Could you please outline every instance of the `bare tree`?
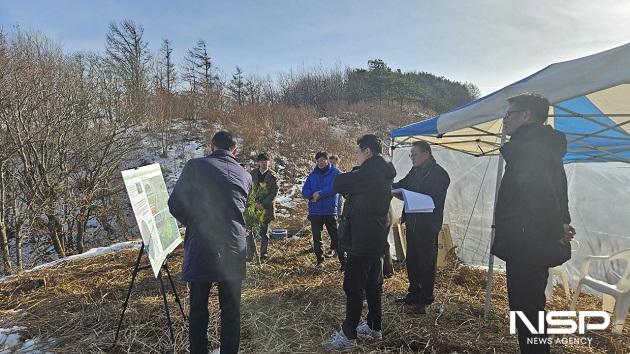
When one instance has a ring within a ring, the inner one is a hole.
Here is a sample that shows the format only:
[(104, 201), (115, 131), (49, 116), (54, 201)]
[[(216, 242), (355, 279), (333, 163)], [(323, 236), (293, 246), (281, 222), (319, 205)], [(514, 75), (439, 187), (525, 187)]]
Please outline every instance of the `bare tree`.
[(95, 55), (68, 56), (63, 54), (58, 46), (38, 34), (17, 32), (12, 40), (0, 90), (3, 100), (3, 107), (0, 111), (0, 137), (10, 153), (4, 157), (1, 186), (3, 195), (0, 212), (4, 230), (15, 237), (17, 264), (21, 265), (21, 229), (28, 222), (34, 234), (47, 233), (57, 255), (63, 257), (74, 251), (83, 252), (87, 223), (94, 215), (96, 209), (106, 207), (103, 201), (123, 190), (118, 172), (122, 164), (136, 150), (142, 138), (126, 105), (125, 83), (111, 63)]
[(123, 162), (132, 156), (140, 147), (142, 134), (138, 134), (138, 126), (130, 117), (119, 114), (107, 114), (111, 112), (120, 110), (121, 100), (112, 100), (111, 97), (116, 97), (118, 88), (109, 68), (98, 56), (92, 56), (85, 66), (84, 88), (81, 93), (92, 109), (88, 112), (82, 122), (83, 126), (74, 129), (91, 129), (91, 144), (87, 147), (73, 151), (74, 167), (70, 174), (71, 194), (68, 201), (73, 205), (70, 224), (67, 228), (72, 230), (72, 224), (76, 225), (76, 251), (80, 253), (84, 251), (84, 242), (87, 222), (94, 216), (97, 209), (107, 207), (103, 203), (110, 197), (123, 191), (123, 186), (118, 174)]
[(138, 116), (142, 115), (144, 111), (144, 101), (147, 88), (149, 68), (151, 59), (150, 53), (148, 49), (148, 42), (143, 39), (144, 29), (141, 25), (137, 24), (133, 21), (125, 19), (119, 25), (113, 22), (109, 24), (109, 31), (106, 37), (106, 54), (108, 63), (114, 67), (124, 83), (124, 87), (129, 97), (131, 106), (134, 114)]
[(169, 95), (173, 94), (175, 88), (177, 77), (176, 69), (172, 55), (173, 50), (172, 43), (169, 39), (162, 39), (162, 45), (160, 49), (160, 54), (158, 63), (159, 65), (158, 70), (160, 78), (160, 89), (165, 91)]
[(36, 205), (40, 212), (38, 216), (47, 227), (56, 252), (61, 257), (65, 256), (65, 240), (56, 210), (57, 202), (64, 193), (65, 183), (69, 166), (68, 150), (76, 137), (70, 128), (83, 114), (81, 106), (70, 103), (68, 99), (76, 88), (73, 76), (78, 73), (63, 70), (65, 60), (59, 48), (41, 35), (17, 32), (15, 36), (9, 66), (9, 79), (11, 94), (8, 98), (9, 109), (3, 111), (1, 117), (8, 143), (15, 148), (16, 154), (11, 160), (23, 198), (27, 205)]
[(5, 222), (6, 217), (5, 198), (5, 182), (4, 161), (0, 161), (0, 250), (1, 252), (3, 269), (5, 274), (11, 274), (13, 268), (9, 251), (8, 238), (7, 228)]
[(213, 89), (215, 81), (217, 78), (214, 72), (215, 70), (211, 58), (208, 53), (206, 42), (203, 40), (199, 40), (194, 48), (189, 51), (189, 55), (194, 62), (197, 78), (202, 88), (205, 95), (209, 96)]
[(173, 94), (176, 83), (176, 71), (172, 56), (173, 47), (170, 40), (164, 38), (162, 44), (156, 66), (156, 84), (154, 109), (156, 110), (156, 118), (153, 124), (154, 132), (159, 136), (159, 143), (161, 150), (161, 156), (166, 157), (170, 139), (170, 131), (172, 127), (174, 99)]
[[(5, 156), (0, 155), (0, 254), (2, 258), (3, 269), (5, 274), (10, 274), (12, 271), (12, 264), (9, 251), (7, 228), (5, 221), (6, 216), (5, 197), (6, 193), (5, 180), (5, 172), (4, 168), (5, 160), (9, 155)], [(8, 109), (5, 95), (8, 93), (3, 88), (6, 83), (5, 79), (7, 75), (8, 64), (6, 34), (0, 29), (0, 111), (4, 111)], [(4, 150), (7, 145), (6, 142), (5, 129), (0, 129), (0, 144), (3, 145), (3, 155), (7, 153)]]
[(220, 87), (221, 83), (211, 57), (208, 52), (207, 45), (204, 40), (199, 40), (193, 48), (188, 50), (184, 65), (184, 75), (189, 87), (189, 93), (194, 109), (193, 116), (196, 118), (199, 112), (202, 112), (203, 116), (209, 120), (212, 116), (212, 112), (219, 106), (220, 100)]
[(261, 101), (263, 88), (263, 83), (257, 77), (249, 75), (245, 80), (245, 94), (247, 101), (251, 104), (257, 104)]

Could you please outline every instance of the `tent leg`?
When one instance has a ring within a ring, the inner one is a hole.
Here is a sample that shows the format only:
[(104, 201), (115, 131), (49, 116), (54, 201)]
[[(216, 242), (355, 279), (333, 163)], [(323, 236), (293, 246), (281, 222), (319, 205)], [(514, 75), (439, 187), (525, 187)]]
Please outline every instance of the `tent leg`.
[(491, 298), (493, 283), (493, 270), (494, 256), (490, 254), (489, 260), (487, 278), (487, 285), (485, 294), (484, 317), (487, 318), (490, 312), (491, 308)]
[[(485, 295), (484, 313), (484, 317), (487, 318), (491, 310), (491, 299), (493, 283), (493, 277), (494, 255), (490, 254), (489, 257), (487, 279), (487, 283)], [(493, 212), (490, 247), (491, 247), (494, 242), (495, 232), (494, 226), (495, 222), (494, 210), (496, 206), (498, 198), (498, 194), (500, 186), (503, 173), (503, 169), (504, 161), (502, 155), (499, 155), (495, 189), (495, 196)], [(505, 144), (506, 136), (504, 130), (501, 135), (501, 145)]]

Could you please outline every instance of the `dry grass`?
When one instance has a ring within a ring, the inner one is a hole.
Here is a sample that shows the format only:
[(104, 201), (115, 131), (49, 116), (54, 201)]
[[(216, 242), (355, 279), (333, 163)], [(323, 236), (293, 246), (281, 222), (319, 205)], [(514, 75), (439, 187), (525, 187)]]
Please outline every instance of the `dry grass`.
[[(9, 282), (0, 284), (0, 327), (24, 326), (23, 338), (55, 338), (55, 352), (66, 353), (135, 352), (158, 353), (173, 351), (168, 334), (158, 283), (147, 270), (142, 272), (133, 291), (118, 345), (112, 349), (115, 330), (137, 251), (128, 250), (89, 259), (63, 263), (54, 268), (25, 274)], [(296, 241), (281, 240), (271, 243), (271, 259), (261, 268), (250, 264), (242, 296), (242, 349), (248, 353), (306, 353), (321, 351), (319, 343), (340, 327), (345, 307), (345, 300), (342, 290), (342, 275), (338, 272), (336, 260), (329, 260), (327, 269), (321, 273), (314, 270), (314, 256), (308, 252), (310, 233), (301, 233), (305, 236)], [(392, 304), (394, 298), (404, 294), (407, 285), (405, 273), (399, 269), (395, 276), (385, 281), (383, 299), (384, 341), (376, 343), (362, 343), (357, 352), (496, 353), (517, 353), (516, 338), (508, 334), (507, 301), (503, 274), (496, 275), (493, 300), (494, 310), (489, 319), (482, 319), (483, 293), (486, 281), (484, 272), (452, 262), (450, 266), (438, 273), (436, 295), (437, 301), (424, 316), (404, 314), (402, 307)], [(592, 347), (554, 345), (553, 352), (574, 353), (630, 353), (627, 325), (623, 336), (614, 336), (608, 331), (587, 334), (593, 338)], [(175, 335), (175, 352), (187, 352), (187, 336), (186, 325), (169, 291), (169, 300)], [(185, 283), (180, 281), (181, 253), (179, 248), (170, 261), (170, 267), (186, 311), (188, 293)], [(218, 346), (218, 304), (215, 288), (211, 295), (211, 314), (210, 335), (213, 347)], [(559, 290), (549, 302), (548, 309), (566, 309), (567, 303)], [(578, 308), (598, 309), (599, 301), (594, 297), (582, 296)]]

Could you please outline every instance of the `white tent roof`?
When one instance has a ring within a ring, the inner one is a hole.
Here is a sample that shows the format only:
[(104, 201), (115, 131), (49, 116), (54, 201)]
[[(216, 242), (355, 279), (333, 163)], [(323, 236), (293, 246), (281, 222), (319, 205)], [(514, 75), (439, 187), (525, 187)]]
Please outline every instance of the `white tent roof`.
[(424, 140), (433, 144), (479, 156), (497, 154), (500, 146), (500, 136), (502, 129), (502, 117), (507, 109), (507, 98), (525, 92), (538, 93), (548, 98), (551, 103), (549, 124), (566, 134), (569, 144), (565, 162), (590, 161), (617, 161), (630, 162), (630, 43), (606, 51), (570, 61), (553, 64), (519, 81), (491, 94), (447, 113), (394, 130), (392, 134), (394, 147), (407, 145), (416, 140)]

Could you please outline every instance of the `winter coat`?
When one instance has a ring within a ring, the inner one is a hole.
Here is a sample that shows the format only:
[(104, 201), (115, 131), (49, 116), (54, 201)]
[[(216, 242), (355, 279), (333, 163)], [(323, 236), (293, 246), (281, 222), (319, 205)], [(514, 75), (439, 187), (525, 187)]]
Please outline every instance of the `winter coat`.
[(406, 227), (412, 232), (431, 233), (437, 234), (441, 230), (443, 222), (443, 213), (447, 191), (450, 184), (450, 178), (447, 172), (432, 157), (424, 167), (413, 167), (405, 177), (391, 186), (395, 189), (402, 188), (411, 191), (428, 195), (433, 199), (435, 207), (432, 213), (403, 213), (402, 221), (406, 223)]
[(269, 168), (264, 177), (263, 181), (259, 181), (259, 170), (260, 169), (256, 168), (250, 172), (252, 177), (252, 181), (253, 185), (254, 185), (260, 182), (265, 186), (266, 190), (267, 191), (259, 196), (257, 202), (263, 205), (265, 212), (265, 217), (264, 222), (268, 224), (275, 219), (275, 199), (278, 193), (278, 185), (276, 172), (270, 169)]
[(362, 165), (351, 172), (339, 174), (334, 181), (334, 191), (347, 196), (342, 216), (345, 222), (349, 222), (350, 238), (346, 240), (340, 241), (342, 248), (351, 254), (361, 256), (383, 256), (386, 251), (387, 236), (389, 232), (390, 218), (388, 217), (391, 199), (391, 187), (393, 179), (396, 175), (395, 169), (391, 162), (386, 161), (381, 155), (376, 155), (365, 161)]
[(570, 217), (568, 207), (567, 182), (562, 160), (567, 148), (566, 136), (547, 125), (529, 124), (519, 128), (511, 138), (500, 150), (506, 162), (505, 172), (500, 185), (495, 212), (495, 236), (491, 251), (495, 255), (505, 261), (552, 267), (563, 263), (571, 257), (570, 244), (563, 245), (558, 242), (564, 235), (563, 223), (570, 224)]
[(250, 175), (227, 150), (217, 150), (209, 156), (188, 161), (170, 196), (168, 203), (172, 215), (186, 227), (182, 276), (185, 281), (200, 282), (211, 282), (243, 279), (245, 275), (246, 245), (246, 235), (245, 222), (243, 214), (252, 182)]
[[(308, 199), (308, 203), (309, 215), (337, 215), (338, 205), (338, 195), (333, 189), (333, 182), (335, 178), (341, 171), (329, 164), (326, 170), (322, 171), (316, 166), (312, 172), (308, 176), (302, 189), (302, 195)], [(316, 202), (312, 202), (311, 199), (313, 194), (318, 191), (320, 192), (320, 199)]]

